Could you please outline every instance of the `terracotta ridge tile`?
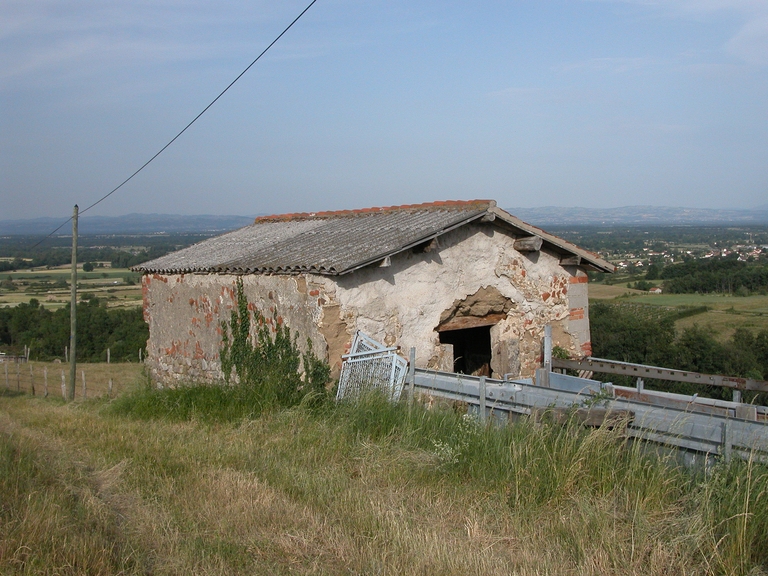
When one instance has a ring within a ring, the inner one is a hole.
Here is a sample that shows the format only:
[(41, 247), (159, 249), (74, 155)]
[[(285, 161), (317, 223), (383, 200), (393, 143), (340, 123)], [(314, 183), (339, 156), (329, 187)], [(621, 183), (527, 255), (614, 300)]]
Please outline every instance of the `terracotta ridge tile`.
[(412, 210), (460, 209), (466, 209), (474, 207), (487, 209), (496, 205), (494, 200), (452, 200), (382, 207), (373, 207), (361, 209), (330, 211), (291, 213), (256, 217), (254, 223), (333, 218), (351, 217), (368, 214)]

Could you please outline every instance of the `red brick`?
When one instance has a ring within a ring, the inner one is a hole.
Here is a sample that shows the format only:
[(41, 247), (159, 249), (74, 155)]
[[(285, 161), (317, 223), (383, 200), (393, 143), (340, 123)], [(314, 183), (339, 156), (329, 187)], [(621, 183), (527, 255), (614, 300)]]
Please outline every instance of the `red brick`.
[(569, 319), (570, 320), (579, 320), (584, 319), (585, 316), (583, 308), (574, 308), (570, 310)]
[(571, 276), (569, 282), (572, 284), (588, 283), (588, 277), (586, 276)]

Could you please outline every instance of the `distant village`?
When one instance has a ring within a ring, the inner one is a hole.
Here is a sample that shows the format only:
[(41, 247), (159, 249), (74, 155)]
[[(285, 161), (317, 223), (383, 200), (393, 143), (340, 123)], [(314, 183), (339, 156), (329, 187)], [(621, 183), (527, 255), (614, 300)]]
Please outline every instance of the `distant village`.
[(745, 262), (751, 262), (763, 258), (768, 258), (768, 245), (735, 245), (727, 247), (703, 247), (683, 248), (671, 246), (659, 250), (658, 242), (654, 242), (655, 247), (646, 247), (639, 251), (624, 253), (619, 253), (612, 251), (600, 251), (599, 254), (616, 265), (619, 271), (624, 271), (630, 273), (640, 273), (652, 264), (660, 264), (664, 265), (678, 263), (693, 259), (703, 259), (733, 257), (737, 254), (736, 259)]

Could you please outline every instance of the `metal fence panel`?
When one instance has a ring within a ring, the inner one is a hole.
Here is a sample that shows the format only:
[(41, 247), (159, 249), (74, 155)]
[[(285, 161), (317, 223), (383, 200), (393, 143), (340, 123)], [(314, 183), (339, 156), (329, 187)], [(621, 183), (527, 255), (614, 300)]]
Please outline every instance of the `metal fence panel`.
[(337, 395), (337, 401), (345, 398), (354, 398), (372, 390), (381, 390), (388, 394), (393, 400), (398, 400), (402, 392), (408, 365), (407, 361), (398, 355), (395, 348), (388, 348), (358, 330), (355, 336), (349, 354), (343, 356), (343, 360)]

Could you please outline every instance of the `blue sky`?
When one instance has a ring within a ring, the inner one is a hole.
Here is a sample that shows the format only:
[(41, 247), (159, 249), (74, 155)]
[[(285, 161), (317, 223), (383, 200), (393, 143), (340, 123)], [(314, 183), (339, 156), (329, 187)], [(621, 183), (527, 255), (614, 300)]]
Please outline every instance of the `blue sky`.
[[(643, 205), (747, 209), (768, 203), (768, 0), (626, 0), (459, 2), (319, 0), (289, 33), (177, 142), (132, 181), (89, 213), (253, 214), (352, 208), (450, 199), (495, 198), (502, 207), (567, 206), (608, 207)], [(70, 216), (73, 205), (88, 206), (116, 186), (154, 154), (216, 96), (308, 3), (295, 1), (229, 0), (3, 0), (0, 10), (0, 219)]]

